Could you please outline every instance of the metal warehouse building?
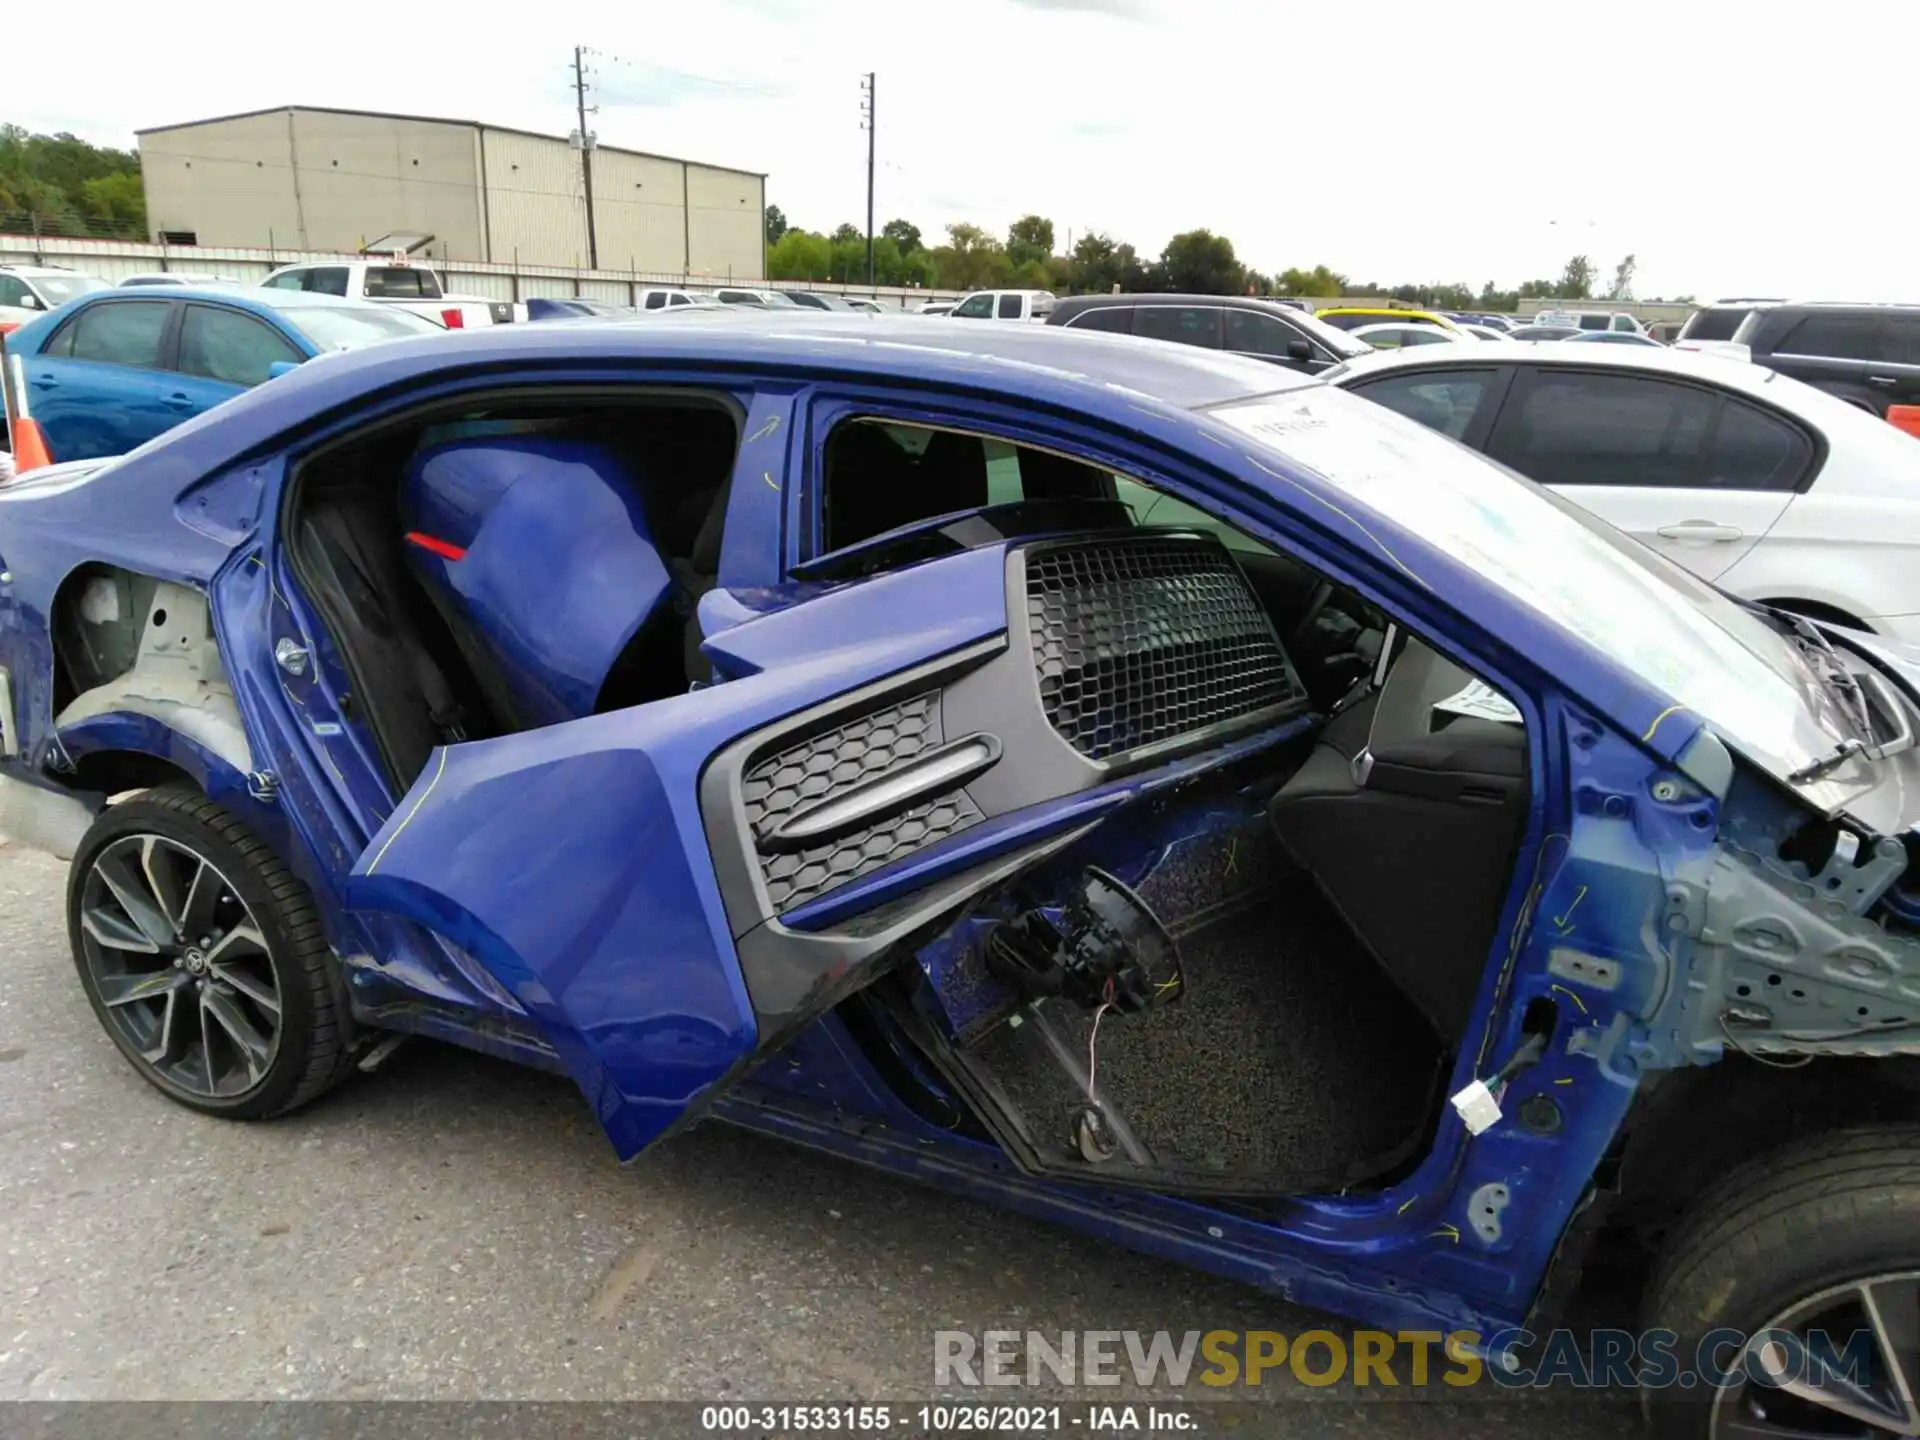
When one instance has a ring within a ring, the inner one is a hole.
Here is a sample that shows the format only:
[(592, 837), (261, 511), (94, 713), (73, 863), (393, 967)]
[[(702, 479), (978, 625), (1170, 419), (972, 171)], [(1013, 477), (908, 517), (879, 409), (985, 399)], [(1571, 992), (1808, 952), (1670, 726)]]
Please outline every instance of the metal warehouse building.
[[(437, 260), (585, 267), (590, 257), (579, 151), (569, 140), (467, 121), (289, 106), (138, 131), (149, 224), (178, 244), (353, 252), (384, 235), (432, 236), (418, 253)], [(749, 278), (763, 274), (764, 175), (602, 146), (593, 151), (594, 232), (600, 269)]]

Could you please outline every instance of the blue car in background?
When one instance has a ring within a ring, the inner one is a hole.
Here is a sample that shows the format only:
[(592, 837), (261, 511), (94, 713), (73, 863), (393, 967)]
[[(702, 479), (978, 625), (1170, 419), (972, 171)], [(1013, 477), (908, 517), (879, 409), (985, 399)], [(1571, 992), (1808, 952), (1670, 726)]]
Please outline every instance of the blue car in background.
[(17, 330), (6, 339), (9, 353), (22, 357), (32, 410), (56, 462), (124, 454), (189, 418), (319, 354), (441, 331), (432, 321), (397, 309), (310, 293), (166, 287), (103, 290), (68, 303)]
[(529, 321), (589, 317), (612, 318), (629, 318), (639, 313), (634, 307), (581, 297), (548, 297), (532, 296), (524, 301)]
[[(420, 1035), (570, 1076), (623, 1160), (706, 1116), (1077, 1228), (1105, 1243), (1094, 1279), (1139, 1249), (1438, 1346), (1457, 1378), (1644, 1380), (1662, 1437), (1913, 1436), (1920, 1385), (1920, 749), (1920, 667), (1865, 636), (1735, 601), (1511, 472), (1381, 405), (1254, 359), (1078, 329), (690, 308), (638, 325), (515, 325), (373, 347), (293, 371), (122, 459), (52, 465), (0, 488), (0, 831), (68, 859), (68, 927), (79, 987), (128, 1065), (175, 1103), (236, 1121), (290, 1113)], [(1662, 1351), (1608, 1348), (1603, 1371), (1534, 1346), (1593, 1259), (1637, 1280)]]

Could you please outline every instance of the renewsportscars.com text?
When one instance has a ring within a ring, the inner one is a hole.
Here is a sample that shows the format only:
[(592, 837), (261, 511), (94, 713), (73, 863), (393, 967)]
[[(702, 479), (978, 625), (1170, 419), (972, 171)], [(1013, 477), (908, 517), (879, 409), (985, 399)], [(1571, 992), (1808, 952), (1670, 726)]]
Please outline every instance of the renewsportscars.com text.
[(1438, 1384), (1455, 1390), (1490, 1384), (1504, 1388), (1569, 1389), (1719, 1387), (1741, 1377), (1769, 1387), (1806, 1380), (1821, 1384), (1870, 1385), (1881, 1360), (1872, 1331), (1749, 1334), (1731, 1329), (1712, 1331), (1688, 1354), (1674, 1331), (1555, 1330), (1542, 1337), (1518, 1328), (1483, 1336), (1473, 1331), (1355, 1331), (1350, 1337), (1324, 1328), (1290, 1334), (1274, 1331), (936, 1331), (933, 1348), (935, 1386), (1038, 1386), (1251, 1387), (1286, 1376), (1304, 1385), (1419, 1389)]

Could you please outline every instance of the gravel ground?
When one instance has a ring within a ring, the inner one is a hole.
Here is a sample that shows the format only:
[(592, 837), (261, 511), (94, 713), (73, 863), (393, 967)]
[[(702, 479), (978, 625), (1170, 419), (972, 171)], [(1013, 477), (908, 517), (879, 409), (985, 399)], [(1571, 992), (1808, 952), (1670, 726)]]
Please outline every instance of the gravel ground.
[[(73, 975), (62, 923), (63, 865), (0, 841), (0, 1401), (109, 1400), (920, 1401), (932, 1396), (932, 1331), (945, 1328), (1345, 1331), (1344, 1323), (1197, 1273), (719, 1126), (699, 1127), (623, 1169), (567, 1082), (424, 1043), (290, 1119), (252, 1126), (205, 1119), (168, 1102), (134, 1075), (98, 1028)], [(1355, 1391), (1302, 1387), (1281, 1371), (1253, 1411), (1206, 1417), (1205, 1429), (1284, 1434), (1637, 1436), (1632, 1409), (1593, 1402), (1548, 1417), (1530, 1404), (1474, 1402), (1471, 1419), (1434, 1402), (1354, 1404)], [(0, 1429), (58, 1431), (68, 1411), (0, 1406)], [(1068, 1400), (1108, 1402), (1142, 1397), (1084, 1388)], [(268, 1428), (244, 1410), (228, 1426), (238, 1435)]]

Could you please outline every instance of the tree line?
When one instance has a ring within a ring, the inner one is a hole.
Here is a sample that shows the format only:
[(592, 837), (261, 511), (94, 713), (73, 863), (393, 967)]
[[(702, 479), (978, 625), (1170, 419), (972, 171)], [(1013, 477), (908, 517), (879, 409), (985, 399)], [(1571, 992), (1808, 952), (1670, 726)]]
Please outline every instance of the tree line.
[[(1265, 273), (1241, 263), (1230, 239), (1201, 228), (1172, 236), (1157, 258), (1141, 256), (1133, 245), (1094, 231), (1075, 238), (1066, 254), (1056, 253), (1054, 223), (1036, 213), (1013, 222), (1004, 240), (970, 223), (948, 225), (945, 243), (928, 247), (919, 228), (904, 219), (890, 220), (874, 238), (874, 281), (881, 285), (966, 290), (1001, 288), (1047, 289), (1056, 293), (1159, 292), (1313, 297), (1379, 297), (1452, 310), (1511, 311), (1523, 300), (1632, 300), (1636, 258), (1629, 253), (1614, 269), (1608, 284), (1588, 255), (1572, 256), (1559, 276), (1529, 280), (1509, 290), (1490, 280), (1477, 288), (1464, 282), (1384, 283), (1356, 280), (1324, 265)], [(775, 281), (862, 284), (869, 278), (865, 236), (854, 224), (843, 224), (828, 235), (792, 226), (777, 205), (766, 208), (767, 276)]]
[(142, 239), (146, 237), (145, 202), (137, 152), (95, 146), (68, 133), (36, 134), (14, 124), (0, 124), (0, 228), (26, 233)]

